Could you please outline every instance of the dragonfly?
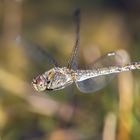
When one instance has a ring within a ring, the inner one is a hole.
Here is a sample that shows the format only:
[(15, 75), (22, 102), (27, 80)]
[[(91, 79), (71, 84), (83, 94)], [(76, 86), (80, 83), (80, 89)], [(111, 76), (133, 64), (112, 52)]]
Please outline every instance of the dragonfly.
[(116, 52), (111, 52), (101, 57), (94, 62), (86, 66), (86, 69), (79, 69), (78, 66), (78, 55), (80, 44), (80, 9), (77, 9), (74, 14), (74, 18), (76, 25), (76, 37), (73, 49), (67, 65), (66, 67), (62, 67), (58, 66), (58, 63), (53, 59), (52, 63), (53, 61), (54, 66), (53, 68), (49, 70), (44, 72), (44, 73), (39, 75), (32, 80), (32, 85), (36, 91), (40, 92), (45, 91), (53, 91), (63, 89), (73, 83), (75, 83), (78, 89), (83, 93), (92, 93), (97, 91), (101, 89), (107, 85), (116, 74), (137, 69), (140, 69), (140, 62), (136, 62), (125, 64), (122, 63), (123, 56), (120, 53)]

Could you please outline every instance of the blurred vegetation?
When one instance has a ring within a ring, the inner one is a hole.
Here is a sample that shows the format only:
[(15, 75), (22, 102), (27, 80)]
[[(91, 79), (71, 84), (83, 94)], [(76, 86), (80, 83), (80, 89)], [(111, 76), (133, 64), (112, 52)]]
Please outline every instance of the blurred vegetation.
[[(33, 77), (53, 67), (48, 60), (42, 61), (41, 56), (33, 51), (34, 45), (39, 45), (41, 49), (52, 55), (60, 63), (61, 67), (66, 65), (74, 44), (75, 36), (75, 27), (73, 19), (73, 12), (77, 7), (81, 9), (81, 34), (80, 44), (81, 49), (80, 54), (81, 60), (87, 62), (90, 58), (95, 59), (101, 54), (104, 54), (110, 51), (115, 51), (119, 49), (123, 49), (127, 51), (132, 61), (140, 61), (140, 0), (93, 0), (73, 0), (69, 1), (61, 0), (60, 1), (52, 0), (0, 0), (0, 45), (1, 49), (0, 54), (0, 139), (3, 140), (117, 140), (139, 140), (140, 136), (140, 73), (138, 70), (121, 74), (106, 87), (98, 92), (90, 94), (83, 94), (79, 92), (75, 85), (73, 85), (63, 90), (47, 93), (38, 93), (33, 90), (30, 83)], [(16, 38), (19, 35), (29, 42), (21, 44), (17, 43)], [(91, 51), (86, 51), (91, 47)]]

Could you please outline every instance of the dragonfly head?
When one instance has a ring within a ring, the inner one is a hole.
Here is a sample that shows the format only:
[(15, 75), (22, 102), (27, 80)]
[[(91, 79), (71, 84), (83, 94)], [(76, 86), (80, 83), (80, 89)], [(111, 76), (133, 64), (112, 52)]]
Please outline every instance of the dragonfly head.
[(46, 90), (47, 87), (45, 78), (41, 75), (38, 76), (32, 80), (32, 84), (35, 90), (38, 91), (42, 91)]

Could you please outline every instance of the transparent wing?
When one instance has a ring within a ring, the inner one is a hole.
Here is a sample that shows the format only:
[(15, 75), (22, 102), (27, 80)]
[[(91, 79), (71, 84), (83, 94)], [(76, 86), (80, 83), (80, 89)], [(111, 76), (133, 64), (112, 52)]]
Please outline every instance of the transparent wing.
[(58, 64), (54, 58), (48, 53), (41, 48), (40, 49), (39, 45), (33, 44), (28, 41), (24, 39), (20, 36), (19, 35), (16, 39), (16, 41), (20, 44), (24, 46), (25, 47), (23, 47), (26, 52), (27, 55), (40, 64), (41, 64), (45, 65), (43, 64), (46, 63), (47, 60), (49, 63), (55, 65), (53, 66), (58, 66)]
[(77, 62), (77, 58), (78, 56), (77, 55), (79, 50), (80, 44), (79, 46), (80, 34), (80, 9), (77, 9), (74, 14), (74, 16), (76, 24), (76, 37), (75, 44), (73, 48), (72, 53), (68, 62), (68, 66), (66, 66), (70, 69), (72, 69), (76, 70), (78, 65)]
[[(93, 78), (92, 78), (82, 81), (76, 83), (77, 86), (80, 91), (86, 93), (91, 93), (99, 90), (107, 85), (112, 79), (116, 74), (110, 74), (108, 75), (100, 76)], [(111, 52), (113, 53), (109, 53), (103, 56), (93, 63), (88, 66), (87, 65), (87, 69), (97, 69), (105, 67), (115, 66), (119, 66), (124, 65), (125, 62), (122, 61), (122, 54), (119, 52)]]

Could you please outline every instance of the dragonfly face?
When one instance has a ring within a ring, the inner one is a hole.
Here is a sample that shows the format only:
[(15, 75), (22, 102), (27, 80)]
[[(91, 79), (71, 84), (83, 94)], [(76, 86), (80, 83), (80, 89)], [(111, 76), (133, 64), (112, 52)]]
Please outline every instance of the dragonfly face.
[(32, 80), (32, 84), (36, 91), (37, 90), (38, 91), (51, 90), (50, 87), (53, 80), (54, 75), (54, 71), (52, 68), (51, 70), (46, 72), (43, 74), (38, 76)]
[(43, 91), (47, 89), (46, 81), (44, 77), (41, 75), (38, 76), (32, 80), (32, 84), (35, 90), (38, 91)]

